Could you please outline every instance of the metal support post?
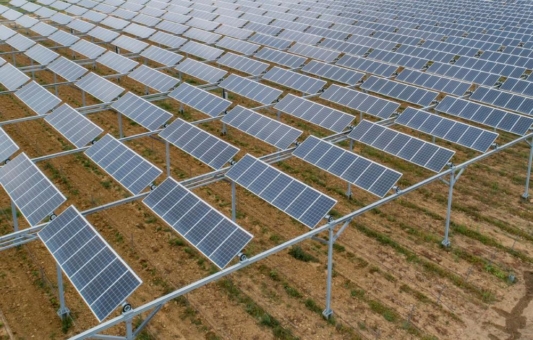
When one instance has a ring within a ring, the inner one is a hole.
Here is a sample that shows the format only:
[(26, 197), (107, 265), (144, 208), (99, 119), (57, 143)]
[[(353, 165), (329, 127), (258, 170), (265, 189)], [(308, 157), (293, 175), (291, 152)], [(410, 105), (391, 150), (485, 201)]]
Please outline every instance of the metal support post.
[(119, 137), (122, 138), (123, 138), (123, 133), (122, 118), (122, 114), (117, 112), (118, 121), (119, 129)]
[(222, 135), (226, 135), (227, 133), (227, 127), (225, 123), (222, 123), (222, 132), (221, 130)]
[(143, 320), (141, 324), (137, 327), (133, 334), (134, 338), (136, 338), (139, 334), (159, 311), (160, 311), (163, 306), (163, 304), (162, 304), (157, 307), (149, 314), (147, 318)]
[(17, 232), (19, 231), (18, 225), (17, 210), (16, 206), (14, 202), (15, 201), (11, 201), (11, 205), (12, 215), (14, 231)]
[(522, 196), (524, 199), (528, 199), (529, 197), (529, 186), (531, 174), (533, 158), (533, 137), (529, 143), (530, 145), (530, 151), (528, 163), (528, 168), (526, 177), (525, 190)]
[(166, 163), (167, 177), (169, 177), (171, 176), (170, 161), (170, 151), (169, 142), (167, 141), (165, 141), (166, 155)]
[(448, 247), (450, 246), (449, 235), (449, 230), (451, 215), (451, 210), (453, 195), (453, 190), (456, 179), (455, 178), (455, 171), (450, 172), (449, 188), (448, 201), (447, 206), (447, 210), (445, 226), (445, 232), (444, 239), (441, 243), (444, 247)]
[(16, 64), (16, 57), (15, 50), (12, 46), (11, 50), (12, 48), (12, 54), (11, 52), (12, 56), (13, 65), (14, 67), (18, 66)]
[(62, 273), (61, 267), (57, 264), (56, 263), (57, 277), (57, 282), (59, 298), (60, 303), (60, 307), (57, 313), (62, 320), (69, 316), (70, 312), (70, 310), (66, 307), (64, 295), (64, 291)]
[(231, 181), (231, 185), (232, 203), (232, 219), (235, 223), (236, 221), (236, 185), (234, 181)]
[(326, 303), (326, 307), (322, 314), (327, 319), (329, 319), (333, 313), (331, 306), (331, 299), (332, 283), (333, 261), (333, 245), (335, 241), (334, 235), (333, 226), (329, 228), (328, 251), (327, 277), (327, 282)]
[(132, 340), (134, 339), (133, 334), (133, 327), (132, 323), (133, 315), (131, 318), (127, 318), (125, 322), (126, 324), (126, 339), (128, 340)]
[[(53, 73), (54, 84), (55, 95), (58, 96), (58, 90), (57, 81), (57, 77), (56, 73)], [(32, 73), (33, 75), (33, 72)]]
[[(347, 182), (347, 190), (346, 194), (347, 198), (351, 198), (352, 193), (351, 190), (351, 183), (349, 182)], [(354, 146), (354, 142), (351, 138), (350, 140), (350, 151), (353, 151)]]
[[(35, 72), (32, 70), (31, 72), (32, 80), (35, 80)], [(33, 59), (30, 59), (30, 67), (31, 65), (33, 70), (33, 66), (34, 64)]]
[(276, 114), (277, 114), (277, 118), (279, 122), (281, 118), (281, 112), (278, 110)]
[(85, 93), (84, 89), (83, 91), (82, 89), (82, 106), (86, 106)]
[(360, 111), (359, 117), (359, 121), (360, 123), (363, 119), (363, 113), (364, 112)]

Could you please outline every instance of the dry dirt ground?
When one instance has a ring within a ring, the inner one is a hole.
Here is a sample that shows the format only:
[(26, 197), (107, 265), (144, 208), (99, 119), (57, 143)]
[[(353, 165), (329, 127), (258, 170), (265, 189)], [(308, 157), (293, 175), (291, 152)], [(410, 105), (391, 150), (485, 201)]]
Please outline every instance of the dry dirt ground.
[[(456, 184), (452, 212), (451, 249), (440, 247), (446, 210), (447, 185), (436, 182), (354, 219), (335, 245), (332, 307), (335, 317), (327, 322), (321, 315), (325, 298), (327, 247), (315, 241), (302, 242), (300, 256), (285, 251), (166, 304), (141, 335), (143, 339), (533, 339), (533, 267), (532, 203), (521, 200), (527, 166), (528, 147), (523, 143), (468, 168)], [(88, 216), (89, 221), (145, 282), (128, 300), (136, 307), (216, 271), (212, 265), (138, 201)], [(35, 242), (0, 253), (0, 323), (0, 339), (63, 339), (96, 325), (96, 320), (66, 278), (66, 300), (74, 318), (63, 325), (55, 313), (58, 308), (55, 263), (42, 244)], [(68, 202), (83, 210), (127, 197), (127, 192), (80, 153), (36, 164), (68, 198)], [(306, 228), (242, 188), (237, 188), (237, 223), (256, 236), (246, 251), (251, 256), (305, 232)], [(296, 159), (290, 159), (275, 166), (338, 200), (332, 215), (338, 217), (375, 201), (374, 197), (354, 187), (352, 199), (345, 198), (346, 183)], [(31, 158), (70, 149), (68, 142), (41, 119), (2, 127)], [(400, 187), (406, 187), (432, 175), (427, 171), (356, 143), (354, 151), (403, 172)], [(230, 127), (226, 136), (220, 136), (221, 123), (212, 122), (201, 127), (240, 147), (239, 158), (248, 153), (258, 156), (274, 152), (273, 148)], [(171, 146), (171, 174), (177, 181), (209, 172), (210, 168)], [(222, 181), (193, 191), (214, 207), (231, 217), (230, 184)], [(164, 171), (165, 147), (159, 140), (145, 137), (125, 143)], [(0, 97), (0, 121), (34, 115), (31, 111), (10, 94)], [(0, 189), (0, 234), (9, 234), (13, 229), (8, 195)], [(90, 119), (113, 135), (118, 136), (117, 114), (107, 111), (89, 115)], [(206, 117), (190, 109), (178, 114), (178, 103), (171, 99), (156, 103), (188, 121)], [(282, 121), (304, 130), (302, 140), (309, 134), (325, 136), (328, 132), (282, 114)], [(81, 107), (81, 92), (74, 87), (60, 86), (59, 97), (74, 107)], [(456, 149), (455, 164), (470, 158), (477, 153), (437, 140), (440, 145)], [(124, 76), (119, 85), (140, 94), (145, 87)], [(143, 128), (126, 120), (124, 133), (128, 136), (143, 132)], [(54, 76), (46, 70), (35, 73), (38, 82), (51, 83)], [(237, 96), (230, 96), (233, 101), (249, 107), (258, 105)], [(503, 133), (498, 141), (502, 145), (513, 138)], [(27, 58), (18, 56), (17, 65), (29, 65)], [(114, 327), (108, 334), (121, 334), (123, 327)], [(110, 71), (98, 66), (96, 72), (106, 75)], [(516, 283), (509, 283), (509, 274), (516, 275)], [(65, 56), (70, 55), (68, 50), (60, 49)], [(27, 227), (22, 217), (21, 228)], [(87, 105), (97, 102), (89, 98)]]

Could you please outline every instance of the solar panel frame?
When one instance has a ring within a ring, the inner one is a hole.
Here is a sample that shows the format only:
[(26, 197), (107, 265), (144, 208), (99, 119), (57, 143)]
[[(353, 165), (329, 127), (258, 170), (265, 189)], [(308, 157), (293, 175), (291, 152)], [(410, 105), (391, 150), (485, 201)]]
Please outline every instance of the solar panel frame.
[(189, 41), (180, 48), (181, 52), (189, 54), (208, 61), (215, 60), (219, 58), (224, 52), (223, 50), (193, 41)]
[(275, 66), (266, 73), (262, 78), (263, 79), (289, 88), (304, 93), (309, 94), (313, 94), (317, 93), (324, 88), (327, 83), (326, 81), (318, 79), (301, 74), (288, 70)]
[(53, 72), (62, 77), (66, 80), (70, 82), (75, 81), (80, 78), (89, 71), (87, 69), (62, 56), (47, 65), (47, 69)]
[(215, 170), (221, 169), (226, 164), (231, 161), (240, 150), (236, 147), (210, 134), (196, 126), (178, 118), (162, 131), (159, 136), (173, 145), (204, 163)]
[(25, 51), (29, 49), (31, 47), (36, 44), (33, 40), (28, 38), (21, 34), (16, 34), (5, 41), (5, 43), (9, 45), (13, 48), (19, 51)]
[[(242, 186), (264, 200), (308, 227), (312, 229), (321, 221), (337, 202), (337, 201), (325, 195), (311, 187), (297, 180), (266, 163), (248, 154), (231, 167), (225, 176), (236, 183)], [(263, 174), (269, 179), (262, 178)], [(272, 180), (272, 173), (276, 174)]]
[(226, 71), (212, 66), (195, 60), (190, 58), (187, 58), (179, 63), (175, 68), (177, 71), (182, 72), (196, 78), (208, 83), (209, 84), (213, 84), (221, 81), (228, 72)]
[(384, 197), (395, 185), (402, 175), (401, 173), (337, 146), (313, 136), (310, 136), (293, 151), (293, 155), (309, 163), (366, 191), (379, 197)]
[(352, 86), (355, 86), (358, 82), (362, 80), (365, 75), (364, 73), (359, 72), (341, 67), (313, 60), (308, 63), (302, 68), (302, 72), (312, 74), (324, 78), (336, 81), (345, 84)]
[(222, 122), (240, 130), (282, 150), (286, 149), (291, 145), (295, 143), (297, 139), (303, 132), (290, 126), (238, 105), (231, 110), (222, 118)]
[(37, 167), (27, 156), (24, 151), (16, 157), (1, 168), (0, 169), (0, 182), (11, 199), (31, 226), (35, 226), (67, 200), (63, 195), (53, 184)]
[(97, 58), (107, 51), (106, 49), (96, 44), (90, 42), (84, 39), (80, 39), (80, 40), (70, 47), (71, 50), (84, 56), (88, 58), (89, 59), (95, 59)]
[(10, 158), (13, 154), (19, 150), (18, 146), (4, 130), (0, 127), (0, 161), (4, 162)]
[(129, 77), (147, 86), (160, 92), (168, 92), (173, 88), (179, 83), (178, 79), (144, 65), (142, 65), (128, 74), (128, 78)]
[(77, 147), (82, 148), (98, 137), (104, 130), (95, 124), (67, 104), (63, 104), (54, 110), (45, 117), (45, 121), (53, 127), (64, 137)]
[(146, 160), (121, 142), (107, 133), (103, 138), (99, 140), (83, 153), (131, 193), (135, 195), (139, 194), (147, 187), (148, 187), (161, 175), (162, 171)]
[(34, 61), (42, 65), (47, 65), (60, 56), (51, 50), (39, 44), (36, 44), (32, 47), (23, 53)]
[[(251, 240), (253, 236), (204, 201), (179, 183), (169, 177), (149, 195), (142, 201), (145, 205), (168, 224), (201, 253), (221, 269), (227, 266), (233, 258), (237, 256)], [(210, 225), (214, 225), (211, 230), (206, 230)], [(221, 231), (229, 236), (220, 235)]]
[(126, 74), (130, 72), (139, 65), (139, 63), (131, 59), (118, 54), (111, 51), (108, 51), (96, 59), (96, 63), (97, 62), (121, 74)]
[(106, 79), (99, 76), (92, 72), (90, 72), (75, 83), (77, 87), (103, 102), (110, 102), (124, 92), (123, 88)]
[(25, 104), (39, 115), (47, 113), (57, 106), (62, 101), (43, 87), (35, 82), (31, 81), (15, 92), (15, 96), (21, 100)]
[(150, 45), (146, 43), (138, 40), (139, 39), (132, 38), (124, 35), (120, 35), (115, 39), (111, 42), (111, 44), (121, 49), (123, 49), (131, 52), (137, 54), (143, 51), (143, 50), (149, 46)]
[(270, 66), (269, 64), (242, 56), (228, 52), (219, 59), (217, 61), (218, 64), (255, 76), (258, 76), (264, 73)]
[(74, 206), (71, 206), (37, 233), (39, 237), (97, 319), (101, 322), (105, 319), (141, 285), (142, 281), (109, 245), (94, 228), (79, 212)]
[(219, 87), (260, 103), (266, 105), (270, 104), (279, 98), (283, 91), (276, 89), (260, 83), (231, 73), (230, 76), (223, 80), (219, 85)]
[(257, 58), (275, 63), (279, 65), (288, 67), (292, 69), (297, 68), (303, 66), (307, 58), (291, 54), (266, 47), (261, 48), (253, 57)]
[(145, 58), (160, 64), (167, 66), (173, 66), (179, 63), (184, 57), (180, 54), (165, 50), (161, 48), (151, 45), (145, 50), (140, 55)]
[(127, 117), (151, 131), (157, 130), (171, 119), (173, 115), (144, 99), (128, 91), (127, 93), (111, 104), (111, 108)]
[(254, 54), (261, 46), (259, 45), (226, 36), (216, 42), (216, 46), (248, 56)]

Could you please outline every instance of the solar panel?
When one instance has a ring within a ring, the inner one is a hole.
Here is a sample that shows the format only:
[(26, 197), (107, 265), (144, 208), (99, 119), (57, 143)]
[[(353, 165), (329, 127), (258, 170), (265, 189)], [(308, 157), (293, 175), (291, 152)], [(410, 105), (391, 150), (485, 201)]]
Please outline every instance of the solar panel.
[(379, 197), (384, 197), (392, 188), (403, 174), (384, 166), (313, 136), (310, 136), (293, 151), (293, 155), (330, 173), (350, 183)]
[(274, 106), (275, 109), (285, 113), (299, 118), (338, 133), (346, 129), (351, 123), (355, 117), (351, 115), (328, 107), (294, 95), (289, 94)]
[(280, 38), (267, 34), (256, 33), (247, 40), (260, 45), (268, 46), (276, 49), (283, 50), (287, 49), (293, 42), (292, 40), (288, 40)]
[(103, 130), (95, 124), (67, 104), (63, 104), (46, 116), (45, 120), (59, 132), (68, 140), (77, 147), (80, 148), (85, 146), (96, 138)]
[(307, 59), (307, 58), (290, 54), (285, 52), (275, 50), (267, 47), (264, 47), (256, 53), (254, 57), (265, 60), (284, 66), (291, 68), (297, 68), (303, 65)]
[(533, 113), (533, 98), (526, 98), (521, 95), (517, 95), (495, 89), (482, 87), (478, 87), (474, 92), (470, 98), (470, 99), (481, 102), (490, 104), (492, 105), (510, 110), (517, 111), (525, 114), (532, 115)]
[(154, 29), (136, 24), (135, 23), (131, 23), (131, 24), (127, 26), (122, 30), (126, 33), (133, 35), (142, 39), (146, 39), (147, 38), (156, 32)]
[(97, 23), (99, 23), (107, 17), (107, 15), (102, 13), (91, 10), (82, 15), (82, 18), (87, 19), (85, 20), (91, 21)]
[(8, 20), (13, 21), (17, 19), (22, 16), (22, 13), (16, 11), (11, 9), (9, 9), (9, 10), (3, 13), (2, 12), (2, 16)]
[(211, 21), (213, 20), (211, 19), (206, 20), (196, 17), (193, 14), (193, 18), (187, 22), (187, 25), (196, 28), (207, 31), (212, 31), (218, 27), (219, 23)]
[(17, 89), (27, 82), (30, 78), (22, 72), (12, 65), (8, 63), (0, 67), (0, 83), (8, 90), (12, 91)]
[(486, 152), (494, 142), (499, 134), (488, 131), (462, 123), (435, 115), (424, 111), (411, 108), (407, 108), (394, 122), (414, 129), (472, 149), (482, 152)]
[(139, 14), (130, 20), (132, 21), (148, 27), (153, 27), (157, 25), (162, 19), (156, 18), (152, 16), (147, 15), (140, 13), (142, 14)]
[(162, 172), (162, 171), (140, 156), (125, 145), (110, 135), (107, 134), (88, 149), (84, 154), (98, 165), (133, 194), (138, 194), (151, 185)]
[(45, 217), (52, 214), (66, 199), (60, 192), (25, 154), (21, 153), (16, 157), (1, 168), (0, 169), (0, 182), (11, 199), (32, 227), (42, 221)]
[(175, 68), (177, 70), (184, 73), (211, 84), (219, 82), (228, 72), (195, 60), (190, 58), (187, 58), (179, 63)]
[(131, 59), (110, 51), (108, 51), (97, 59), (95, 60), (99, 63), (121, 74), (127, 74), (136, 67), (139, 63)]
[(171, 178), (167, 179), (144, 199), (143, 203), (211, 261), (220, 268), (227, 266), (243, 249), (249, 243), (253, 236), (213, 208), (193, 193)]
[(319, 97), (321, 98), (347, 107), (377, 117), (384, 119), (390, 118), (400, 106), (398, 103), (376, 97), (365, 93), (352, 90), (336, 85), (332, 85)]
[(164, 110), (136, 95), (128, 91), (124, 96), (121, 97), (111, 105), (112, 108), (129, 118), (146, 128), (153, 131), (158, 129), (172, 118), (172, 114)]
[(10, 38), (5, 41), (5, 43), (9, 45), (15, 49), (19, 51), (25, 51), (31, 47), (35, 44), (35, 41), (24, 36), (20, 34), (16, 34)]
[(175, 35), (182, 35), (185, 31), (189, 29), (189, 27), (178, 23), (166, 20), (162, 20), (159, 24), (155, 26), (155, 28), (168, 32), (172, 33)]
[(195, 28), (191, 28), (184, 33), (183, 32), (183, 36), (188, 38), (191, 39), (197, 40), (204, 43), (209, 45), (214, 43), (218, 41), (221, 37), (221, 35), (214, 33)]
[(387, 79), (371, 76), (362, 84), (361, 88), (373, 92), (418, 105), (425, 107), (430, 105), (437, 97), (439, 93), (432, 91), (430, 91), (414, 87), (413, 86), (395, 82)]
[(139, 53), (143, 50), (149, 46), (150, 45), (146, 43), (130, 37), (124, 35), (120, 35), (119, 37), (114, 40), (113, 40), (111, 44), (122, 49), (129, 51), (132, 53)]
[(69, 48), (71, 49), (71, 50), (80, 54), (88, 58), (89, 59), (95, 59), (97, 58), (105, 52), (107, 51), (106, 49), (96, 44), (95, 44), (83, 39), (81, 39)]
[(194, 125), (180, 119), (177, 119), (160, 133), (159, 136), (180, 149), (198, 159), (209, 166), (214, 169), (220, 169), (234, 157), (238, 153), (239, 149), (228, 143), (208, 133)]
[(40, 8), (33, 13), (39, 17), (45, 19), (49, 18), (55, 14), (57, 13), (57, 12), (53, 10), (46, 7), (42, 7)]
[(224, 37), (216, 43), (216, 46), (222, 48), (240, 53), (244, 55), (251, 55), (257, 51), (261, 46), (253, 43), (247, 42), (229, 37)]
[(82, 77), (82, 76), (89, 71), (85, 68), (77, 64), (70, 60), (63, 57), (60, 57), (47, 66), (48, 69), (70, 82), (74, 81)]
[(246, 78), (245, 78), (232, 74), (219, 84), (219, 87), (255, 101), (265, 105), (270, 104), (278, 98), (283, 92), (279, 90), (262, 84)]
[[(4, 130), (0, 128), (0, 161), (5, 161), (9, 159), (15, 152), (19, 150), (19, 148), (17, 145)], [(1, 170), (0, 173), (1, 175)]]
[(140, 286), (142, 282), (126, 263), (115, 253), (109, 245), (98, 233), (95, 229), (79, 212), (74, 206), (71, 206), (41, 230), (38, 235), (75, 288), (100, 322), (108, 316)]
[(14, 93), (16, 97), (20, 99), (25, 104), (39, 115), (45, 114), (51, 110), (58, 105), (62, 100), (55, 96), (43, 87), (35, 82), (33, 81), (24, 86), (20, 89)]
[(257, 76), (263, 73), (271, 65), (259, 61), (242, 56), (238, 55), (228, 52), (221, 57), (218, 61), (216, 62), (220, 64), (251, 75)]
[(149, 40), (156, 43), (160, 45), (166, 46), (173, 49), (176, 49), (180, 47), (188, 41), (187, 39), (175, 36), (174, 34), (164, 33), (166, 32), (163, 32), (159, 31), (154, 34), (147, 39)]
[(109, 16), (101, 22), (101, 24), (118, 30), (122, 30), (127, 26), (131, 23), (130, 22), (126, 20), (121, 19), (117, 17), (111, 16)]
[(140, 66), (127, 75), (129, 77), (138, 81), (143, 84), (160, 92), (167, 92), (178, 84), (179, 80), (166, 74), (159, 71), (153, 69), (144, 65)]
[(237, 183), (308, 227), (313, 228), (321, 221), (336, 203), (337, 201), (325, 195), (262, 161), (248, 154), (226, 172), (226, 177)]
[(113, 83), (108, 80), (101, 77), (92, 72), (90, 72), (74, 84), (77, 85), (76, 86), (95, 97), (103, 102), (110, 102), (121, 94), (124, 90), (123, 88)]
[(347, 137), (373, 147), (380, 150), (435, 172), (440, 172), (445, 165), (449, 163), (455, 152), (453, 151), (402, 133), (366, 120), (362, 120), (350, 133)]
[(46, 37), (57, 31), (57, 28), (51, 25), (47, 24), (43, 22), (40, 22), (33, 26), (32, 26), (30, 30), (40, 35), (41, 36)]
[(288, 51), (289, 52), (307, 57), (325, 62), (330, 63), (337, 59), (341, 53), (341, 52), (331, 50), (309, 45), (303, 44), (298, 42), (292, 46)]
[(141, 54), (142, 57), (166, 66), (173, 66), (180, 62), (184, 57), (179, 54), (169, 51), (163, 49), (155, 46), (151, 46), (144, 50)]
[(217, 96), (194, 86), (182, 82), (182, 84), (168, 95), (172, 98), (195, 109), (210, 116), (215, 117), (219, 115), (227, 109), (231, 105), (230, 101)]
[(459, 96), (464, 95), (466, 91), (470, 88), (471, 84), (451, 79), (429, 74), (427, 73), (413, 70), (405, 69), (396, 77), (396, 81), (397, 80), (421, 86), (422, 87), (433, 89), (437, 91), (449, 94), (453, 94)]
[(276, 66), (268, 71), (262, 78), (262, 79), (270, 81), (275, 83), (303, 93), (312, 94), (319, 92), (328, 82), (321, 80), (284, 69), (280, 68)]
[(364, 76), (364, 74), (359, 72), (341, 67), (312, 60), (312, 61), (305, 65), (302, 69), (303, 72), (311, 74), (328, 79), (352, 86), (356, 85)]
[(47, 38), (62, 46), (68, 47), (72, 45), (80, 39), (78, 37), (68, 33), (61, 30), (57, 30)]
[(287, 125), (245, 108), (241, 106), (236, 106), (222, 118), (222, 122), (240, 130), (276, 147), (283, 150), (288, 148), (291, 144), (295, 143), (296, 140), (303, 132)]
[(447, 96), (439, 103), (435, 109), (436, 111), (441, 112), (462, 118), (471, 121), (505, 131), (520, 135), (525, 135), (533, 124), (533, 118), (532, 118), (483, 105), (466, 100)]
[(0, 25), (0, 39), (1, 41), (5, 41), (16, 34), (17, 34), (17, 32), (3, 25)]
[(27, 15), (23, 15), (15, 21), (17, 25), (18, 25), (25, 28), (29, 28), (33, 26), (38, 23), (39, 23), (39, 20), (36, 19)]
[(90, 23), (83, 20), (76, 19), (67, 24), (67, 27), (71, 28), (73, 30), (77, 31), (81, 33), (86, 33), (95, 27), (95, 25)]
[(190, 41), (183, 45), (180, 49), (181, 52), (189, 54), (208, 61), (217, 59), (219, 57), (225, 52), (220, 49), (202, 44), (194, 41)]
[(59, 54), (58, 54), (47, 48), (39, 44), (37, 44), (32, 47), (23, 53), (31, 59), (42, 65), (47, 65), (55, 59), (59, 57)]
[[(229, 36), (238, 39), (246, 40), (255, 32), (241, 28), (237, 28), (234, 23), (240, 19), (232, 18), (232, 22), (227, 24), (224, 24), (218, 27), (214, 32), (225, 36)], [(215, 20), (217, 20), (217, 22), (220, 17)]]

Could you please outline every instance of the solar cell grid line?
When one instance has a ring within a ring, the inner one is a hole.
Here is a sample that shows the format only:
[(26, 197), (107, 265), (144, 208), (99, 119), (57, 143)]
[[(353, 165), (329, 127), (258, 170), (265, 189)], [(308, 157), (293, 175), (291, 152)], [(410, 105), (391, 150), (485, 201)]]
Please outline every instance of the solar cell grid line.
[(279, 98), (283, 91), (273, 88), (249, 79), (238, 76), (234, 74), (230, 74), (230, 76), (223, 80), (219, 85), (219, 87), (260, 103), (266, 105), (270, 104)]
[(312, 46), (297, 42), (289, 48), (288, 52), (296, 54), (301, 55), (328, 63), (332, 62), (340, 56), (341, 52), (335, 51), (314, 46)]
[(227, 100), (201, 89), (186, 83), (183, 83), (174, 90), (168, 95), (177, 101), (212, 117), (216, 117), (226, 110), (231, 105), (231, 101)]
[(187, 74), (210, 84), (216, 83), (222, 80), (227, 73), (227, 71), (206, 64), (195, 60), (190, 58), (187, 58), (179, 63), (175, 68), (178, 71)]
[(110, 135), (107, 134), (85, 151), (85, 155), (93, 161), (134, 195), (141, 193), (145, 188), (149, 187), (162, 172), (159, 168), (156, 167), (122, 143)]
[[(283, 39), (278, 37), (267, 34), (262, 34), (257, 32), (248, 39), (249, 42), (252, 42), (257, 44), (266, 46), (271, 47), (278, 50), (284, 50), (288, 48), (294, 42), (291, 40)], [(253, 28), (246, 27), (249, 29), (253, 31)]]
[(231, 53), (232, 52), (228, 52), (221, 57), (221, 58), (217, 60), (217, 63), (224, 66), (255, 76), (261, 75), (270, 65), (266, 63)]
[(533, 118), (509, 112), (462, 99), (446, 96), (435, 108), (436, 111), (455, 116), (484, 125), (519, 135), (523, 135), (527, 133), (533, 124)]
[(336, 85), (331, 85), (321, 94), (320, 98), (330, 101), (355, 110), (380, 118), (385, 119), (390, 118), (397, 110), (400, 106), (400, 104), (364, 93), (349, 89)]
[(308, 227), (312, 229), (324, 218), (336, 203), (337, 201), (323, 194), (309, 186), (287, 175), (276, 168), (248, 154), (231, 167), (225, 176), (240, 185)]
[(288, 94), (274, 106), (275, 109), (287, 114), (297, 117), (301, 119), (335, 132), (339, 133), (345, 130), (351, 123), (355, 117), (351, 115), (328, 107), (294, 95)]
[(391, 129), (371, 122), (363, 119), (349, 134), (348, 138), (352, 139), (380, 150), (437, 173), (441, 171), (444, 166), (448, 164), (455, 152), (453, 151)]
[(385, 79), (372, 76), (361, 85), (362, 89), (377, 93), (404, 101), (425, 107), (429, 105), (437, 98), (438, 94), (437, 92), (427, 90)]
[(48, 115), (45, 117), (45, 121), (55, 128), (57, 131), (78, 148), (84, 147), (89, 143), (97, 138), (103, 131), (102, 129), (67, 104), (63, 104), (54, 110)]
[(130, 37), (123, 35), (121, 35), (111, 42), (111, 44), (121, 49), (137, 54), (149, 46), (150, 45), (146, 43)]
[(313, 94), (317, 93), (324, 88), (327, 83), (326, 81), (321, 80), (284, 69), (279, 67), (275, 66), (266, 73), (261, 79), (267, 80), (286, 87), (309, 94)]
[(165, 66), (173, 66), (177, 64), (181, 60), (185, 57), (177, 53), (173, 52), (151, 45), (147, 49), (143, 51), (140, 55), (145, 58)]
[(0, 182), (11, 199), (31, 226), (35, 226), (67, 200), (62, 194), (27, 156), (24, 152), (0, 168)]
[(111, 105), (113, 109), (151, 131), (157, 130), (172, 118), (172, 114), (166, 111), (138, 96), (128, 91), (124, 96), (121, 97)]
[(226, 164), (232, 160), (234, 156), (238, 153), (239, 149), (228, 143), (181, 119), (176, 119), (159, 134), (160, 137), (214, 169), (217, 170), (221, 168)]
[(26, 37), (21, 34), (16, 34), (10, 38), (5, 41), (6, 44), (19, 51), (25, 51), (27, 50), (34, 45), (35, 45), (35, 41)]
[(153, 69), (144, 65), (142, 65), (128, 74), (128, 78), (129, 77), (147, 86), (160, 92), (166, 92), (175, 87), (179, 83), (178, 79), (161, 72)]
[(293, 151), (293, 155), (358, 187), (379, 197), (384, 197), (393, 187), (402, 175), (401, 173), (372, 161), (349, 151), (313, 136), (310, 136)]
[(38, 235), (79, 294), (98, 320), (102, 322), (141, 285), (142, 281), (98, 233), (95, 229), (80, 213), (74, 206), (70, 206), (55, 219), (45, 226)]
[(95, 60), (99, 63), (119, 73), (120, 74), (124, 74), (128, 73), (132, 70), (139, 65), (139, 63), (131, 59), (110, 51), (108, 51)]
[(193, 41), (189, 41), (180, 48), (180, 51), (197, 57), (208, 61), (215, 60), (221, 56), (224, 52), (223, 50)]
[(176, 49), (180, 47), (188, 41), (187, 39), (175, 36), (176, 35), (172, 34), (166, 33), (164, 32), (159, 31), (154, 34), (147, 39), (149, 40), (160, 45), (166, 46), (173, 49)]
[(60, 56), (51, 50), (39, 44), (37, 44), (23, 53), (32, 60), (42, 65), (47, 65)]
[(296, 142), (297, 138), (302, 134), (302, 131), (291, 127), (276, 120), (270, 118), (238, 105), (230, 111), (222, 118), (222, 122), (227, 124), (244, 132), (280, 149), (285, 150), (291, 145)]
[(40, 35), (41, 36), (46, 37), (58, 30), (57, 28), (51, 25), (45, 23), (41, 21), (38, 21), (40, 22), (30, 28), (31, 31), (36, 33)]
[(466, 124), (442, 117), (424, 111), (411, 108), (407, 108), (394, 122), (411, 128), (446, 140), (481, 152), (485, 152), (491, 147), (499, 134)]
[(266, 47), (261, 48), (253, 57), (257, 58), (278, 64), (279, 65), (288, 67), (292, 69), (300, 67), (304, 64), (307, 58), (276, 50)]
[(168, 178), (155, 189), (142, 202), (159, 217), (174, 229), (177, 233), (191, 244), (218, 267), (222, 269), (228, 265), (244, 248), (251, 240), (253, 236), (187, 189), (172, 178)]
[(82, 76), (89, 71), (86, 68), (79, 65), (68, 59), (61, 56), (48, 65), (47, 68), (58, 75), (62, 77), (66, 80), (70, 82), (74, 81), (82, 77)]
[(364, 76), (366, 74), (349, 69), (329, 64), (324, 63), (317, 61), (313, 60), (308, 63), (302, 68), (302, 72), (312, 74), (324, 78), (336, 81), (345, 84), (352, 86), (356, 85)]
[(240, 53), (247, 56), (251, 55), (257, 51), (261, 46), (256, 44), (229, 37), (224, 37), (216, 43), (216, 46), (222, 48)]
[(71, 49), (71, 50), (77, 53), (88, 58), (89, 59), (95, 59), (97, 58), (107, 51), (106, 49), (96, 44), (95, 44), (83, 39), (81, 39), (69, 48)]
[(0, 162), (4, 162), (10, 158), (13, 154), (19, 150), (18, 146), (2, 128), (0, 128)]
[(39, 115), (47, 113), (57, 106), (62, 100), (51, 93), (43, 87), (35, 82), (31, 81), (15, 92), (15, 96), (21, 100), (25, 104), (35, 112)]
[(101, 101), (105, 103), (110, 102), (124, 92), (123, 88), (106, 79), (99, 76), (92, 72), (89, 73), (76, 82), (75, 85), (82, 90), (90, 94)]

